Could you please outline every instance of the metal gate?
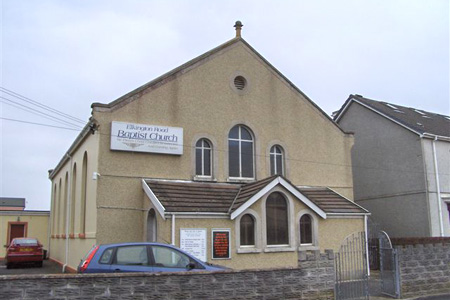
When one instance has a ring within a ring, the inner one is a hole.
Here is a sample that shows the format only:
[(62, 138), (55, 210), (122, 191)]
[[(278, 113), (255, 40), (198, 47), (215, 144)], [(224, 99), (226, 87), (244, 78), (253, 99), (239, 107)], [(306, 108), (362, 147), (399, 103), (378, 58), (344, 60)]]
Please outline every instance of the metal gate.
[(397, 252), (393, 247), (389, 237), (385, 231), (381, 231), (379, 235), (380, 262), (380, 270), (381, 288), (381, 292), (386, 295), (396, 298), (400, 298), (400, 291), (399, 270)]
[(366, 244), (365, 232), (359, 232), (348, 236), (341, 245), (340, 250), (335, 255), (335, 266), (336, 274), (335, 295), (336, 300), (365, 299), (369, 299), (369, 295)]

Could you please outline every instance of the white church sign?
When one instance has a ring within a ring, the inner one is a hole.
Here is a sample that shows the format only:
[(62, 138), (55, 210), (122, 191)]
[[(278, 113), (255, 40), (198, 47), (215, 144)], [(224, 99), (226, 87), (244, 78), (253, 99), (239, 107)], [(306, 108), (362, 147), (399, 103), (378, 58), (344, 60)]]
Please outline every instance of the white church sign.
[(117, 122), (113, 121), (111, 124), (111, 150), (157, 153), (177, 155), (183, 155), (183, 128), (163, 126), (138, 124), (131, 123)]

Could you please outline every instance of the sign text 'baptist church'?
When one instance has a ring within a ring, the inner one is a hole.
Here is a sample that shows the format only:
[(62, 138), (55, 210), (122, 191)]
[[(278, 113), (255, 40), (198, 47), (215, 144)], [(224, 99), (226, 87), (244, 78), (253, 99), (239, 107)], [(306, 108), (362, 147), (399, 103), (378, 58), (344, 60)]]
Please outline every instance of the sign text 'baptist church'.
[(141, 152), (158, 153), (179, 155), (183, 155), (183, 128), (152, 125), (137, 124), (118, 122), (111, 122), (111, 150), (115, 150)]

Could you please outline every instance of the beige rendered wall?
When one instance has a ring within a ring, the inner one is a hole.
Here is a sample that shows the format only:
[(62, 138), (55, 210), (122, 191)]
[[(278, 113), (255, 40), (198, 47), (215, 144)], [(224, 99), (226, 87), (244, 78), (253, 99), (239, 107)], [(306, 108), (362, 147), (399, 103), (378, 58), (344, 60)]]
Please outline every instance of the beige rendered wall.
[[(352, 218), (343, 216), (324, 219), (312, 211), (304, 204), (283, 188), (276, 187), (252, 205), (245, 213), (251, 211), (256, 218), (256, 244), (259, 244), (260, 253), (238, 253), (236, 230), (238, 230), (239, 218), (232, 220), (229, 218), (187, 218), (179, 216), (175, 217), (175, 245), (180, 247), (180, 229), (185, 228), (207, 229), (207, 254), (208, 262), (230, 267), (234, 269), (269, 268), (276, 267), (297, 266), (298, 262), (298, 250), (303, 250), (316, 249), (322, 252), (327, 249), (338, 251), (342, 243), (346, 237), (353, 233), (364, 231), (364, 217)], [(291, 239), (292, 249), (288, 251), (270, 252), (265, 252), (265, 247), (263, 241), (264, 228), (265, 224), (264, 207), (265, 199), (273, 192), (280, 192), (286, 196), (289, 202), (291, 202), (288, 215), (290, 232), (292, 230)], [(211, 238), (212, 229), (230, 229), (230, 239), (231, 259), (221, 259), (215, 260), (211, 258), (212, 245)], [(307, 212), (317, 221), (318, 225), (313, 231), (317, 229), (315, 245), (311, 247), (301, 247), (299, 233), (299, 219), (302, 212)], [(172, 217), (167, 215), (165, 221), (157, 211), (157, 241), (163, 243), (171, 243)], [(150, 203), (150, 199), (146, 198), (146, 209), (154, 208)], [(145, 217), (142, 223), (146, 223)]]
[(8, 224), (10, 222), (17, 222), (20, 217), (20, 222), (27, 222), (27, 237), (33, 237), (38, 239), (42, 245), (43, 243), (44, 249), (49, 249), (48, 240), (48, 231), (49, 215), (25, 215), (19, 213), (15, 215), (7, 214), (9, 215), (4, 215), (0, 213), (0, 257), (5, 257), (6, 250), (3, 246), (7, 244), (8, 232), (9, 229)]
[[(295, 184), (332, 187), (346, 196), (352, 198), (352, 185), (350, 151), (354, 137), (345, 134), (306, 99), (263, 63), (241, 43), (237, 43), (162, 85), (137, 95), (135, 100), (119, 108), (111, 110), (100, 108), (94, 108), (93, 115), (100, 124), (100, 150), (102, 154), (99, 163), (99, 171), (104, 176), (120, 176), (183, 179), (191, 179), (194, 174), (194, 166), (192, 146), (199, 137), (209, 137), (214, 144), (215, 154), (215, 178), (221, 182), (228, 180), (227, 138), (230, 129), (237, 124), (244, 124), (252, 130), (255, 136), (256, 162), (256, 179), (261, 179), (269, 176), (269, 150), (272, 145), (277, 143), (285, 147), (287, 176)], [(112, 121), (180, 127), (184, 129), (184, 152), (182, 156), (118, 151), (110, 151), (110, 137)], [(243, 74), (249, 82), (249, 91), (241, 96), (230, 87), (235, 74)]]
[[(80, 260), (96, 242), (96, 231), (97, 207), (96, 203), (97, 181), (93, 179), (93, 172), (97, 172), (98, 160), (98, 135), (88, 134), (82, 144), (70, 153), (71, 159), (67, 159), (62, 167), (56, 172), (52, 178), (51, 230), (50, 257), (59, 262), (65, 264), (66, 258), (67, 238), (70, 249), (68, 258), (69, 266), (75, 269)], [(82, 190), (83, 173), (86, 177), (86, 196), (85, 221), (83, 225)], [(87, 154), (87, 170), (83, 172), (83, 160), (86, 152)], [(70, 205), (67, 205), (70, 193)], [(68, 179), (66, 183), (66, 175)]]

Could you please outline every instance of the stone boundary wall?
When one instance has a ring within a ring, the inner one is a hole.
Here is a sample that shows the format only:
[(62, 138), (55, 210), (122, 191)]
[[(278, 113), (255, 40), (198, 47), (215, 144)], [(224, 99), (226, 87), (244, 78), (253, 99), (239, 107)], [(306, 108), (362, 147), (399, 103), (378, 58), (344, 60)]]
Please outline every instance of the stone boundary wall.
[(334, 300), (334, 256), (331, 250), (322, 255), (317, 251), (307, 253), (299, 252), (299, 268), (286, 268), (282, 269), (209, 272), (150, 273), (91, 274), (33, 275), (26, 275), (0, 276), (0, 299), (145, 299), (259, 299), (263, 300), (298, 299), (312, 300), (317, 299)]
[(410, 245), (405, 240), (402, 246), (398, 241), (393, 241), (397, 250), (399, 260), (401, 292), (402, 297), (450, 293), (450, 239), (442, 240), (437, 243), (436, 240), (430, 239), (430, 243)]

